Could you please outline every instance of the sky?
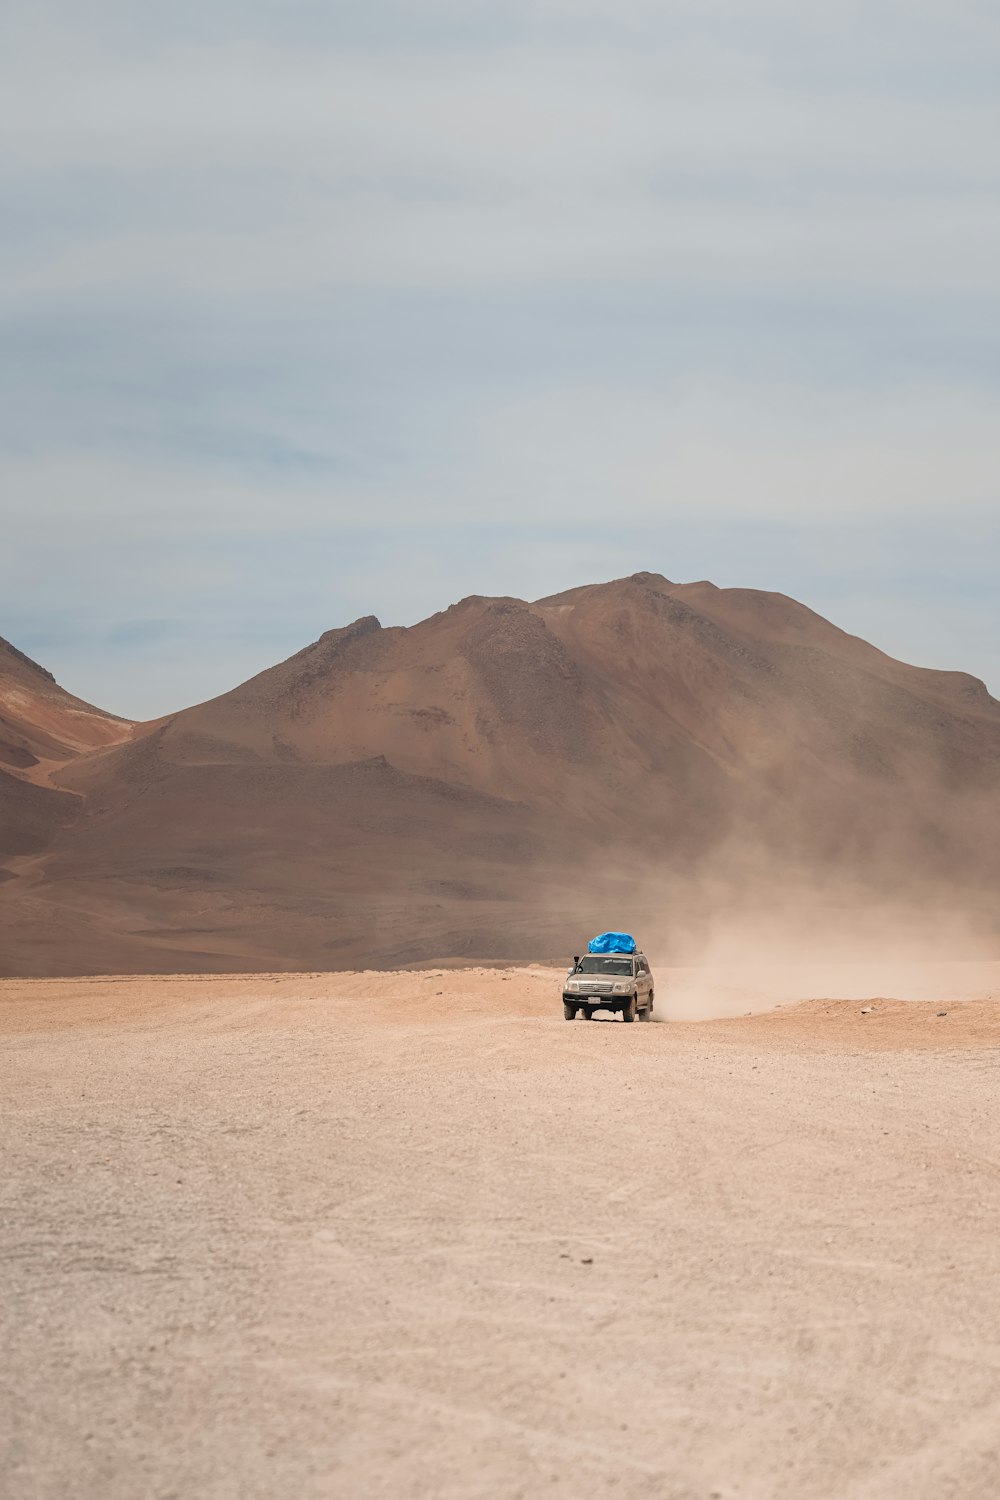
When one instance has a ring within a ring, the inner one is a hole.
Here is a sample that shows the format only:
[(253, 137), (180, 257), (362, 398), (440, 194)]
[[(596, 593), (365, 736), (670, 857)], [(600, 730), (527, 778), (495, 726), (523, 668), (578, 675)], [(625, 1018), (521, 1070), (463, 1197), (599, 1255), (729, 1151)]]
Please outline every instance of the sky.
[(473, 592), (531, 597), (640, 570), (788, 593), (905, 661), (976, 673), (1000, 696), (1000, 10), (983, 0), (842, 0), (836, 7), (785, 0), (313, 0), (4, 0), (0, 39), (0, 631), (83, 697), (131, 717), (152, 717), (216, 694), (362, 613), (407, 625)]

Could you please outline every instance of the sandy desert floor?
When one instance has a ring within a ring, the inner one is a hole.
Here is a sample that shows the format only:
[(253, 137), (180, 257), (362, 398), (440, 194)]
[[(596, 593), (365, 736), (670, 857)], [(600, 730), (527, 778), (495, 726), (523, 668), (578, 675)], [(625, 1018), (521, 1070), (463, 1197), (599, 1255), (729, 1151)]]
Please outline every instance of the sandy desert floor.
[[(924, 1000), (818, 999), (749, 1017), (660, 1025), (562, 1021), (558, 975), (539, 970), (6, 982), (0, 985), (2, 1076), (0, 1487), (9, 1500), (245, 1500), (325, 1497), (649, 1497), (656, 1500), (993, 1500), (1000, 1481), (1000, 1002), (1000, 965), (935, 973)], [(730, 1009), (741, 999), (723, 975)]]

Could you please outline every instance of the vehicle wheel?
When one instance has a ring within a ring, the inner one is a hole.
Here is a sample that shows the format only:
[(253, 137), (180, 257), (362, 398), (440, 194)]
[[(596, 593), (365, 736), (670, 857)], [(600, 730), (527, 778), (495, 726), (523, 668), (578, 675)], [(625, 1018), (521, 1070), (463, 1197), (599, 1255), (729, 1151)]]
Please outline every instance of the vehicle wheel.
[(623, 1021), (630, 1023), (635, 1022), (636, 1010), (636, 998), (634, 995), (627, 998), (622, 1010), (622, 1015)]
[(593, 1012), (590, 1008), (584, 1007), (582, 1011), (583, 1018), (588, 1021), (593, 1020)]
[(564, 1002), (564, 1017), (567, 1021), (571, 1021), (575, 1020), (577, 1012), (577, 1007), (567, 1002)]

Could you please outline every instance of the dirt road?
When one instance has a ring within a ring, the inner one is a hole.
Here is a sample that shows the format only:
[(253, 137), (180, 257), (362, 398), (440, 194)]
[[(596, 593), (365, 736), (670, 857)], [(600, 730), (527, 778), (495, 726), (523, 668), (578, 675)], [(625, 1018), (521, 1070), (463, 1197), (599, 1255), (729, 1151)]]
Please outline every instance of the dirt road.
[(537, 971), (12, 982), (0, 985), (2, 1076), (0, 1487), (9, 1500), (249, 1500), (402, 1497), (647, 1497), (651, 1500), (993, 1500), (1000, 1432), (1000, 1004), (821, 1001), (748, 1019), (654, 1026), (563, 1022), (556, 977)]

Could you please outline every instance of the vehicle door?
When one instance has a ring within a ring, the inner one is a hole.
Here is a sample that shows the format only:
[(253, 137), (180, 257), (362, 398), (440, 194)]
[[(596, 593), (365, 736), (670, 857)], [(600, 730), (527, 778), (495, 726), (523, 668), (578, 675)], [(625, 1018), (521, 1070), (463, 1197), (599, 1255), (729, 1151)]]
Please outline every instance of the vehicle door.
[(651, 986), (652, 982), (650, 969), (647, 961), (644, 956), (639, 958), (637, 967), (638, 973), (637, 991), (639, 996), (639, 1006), (643, 1008), (648, 1005)]

